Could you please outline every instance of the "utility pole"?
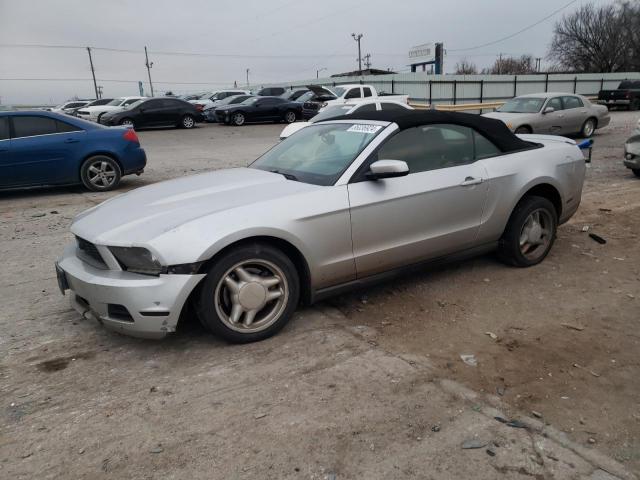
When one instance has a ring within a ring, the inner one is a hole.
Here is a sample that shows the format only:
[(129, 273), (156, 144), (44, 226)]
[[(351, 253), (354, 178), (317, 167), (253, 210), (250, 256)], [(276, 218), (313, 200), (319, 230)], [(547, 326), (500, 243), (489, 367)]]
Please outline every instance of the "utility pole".
[(250, 70), (248, 67), (246, 70), (246, 84), (248, 88), (249, 86), (249, 76)]
[(541, 57), (538, 57), (534, 60), (536, 60), (536, 72), (540, 72), (541, 66)]
[(102, 98), (103, 94), (103, 86), (97, 86), (98, 92), (98, 99)]
[(358, 44), (358, 58), (359, 72), (362, 71), (362, 66), (361, 45), (361, 39), (364, 35), (362, 33), (358, 34), (352, 33), (352, 36), (354, 39)]
[(147, 48), (146, 46), (144, 47), (145, 53), (145, 64), (148, 71), (148, 75), (150, 86), (151, 94), (152, 98), (154, 95), (154, 91), (151, 77), (150, 70), (153, 66), (153, 62), (149, 62)]
[(319, 73), (322, 71), (327, 70), (326, 66), (325, 68), (324, 66), (323, 68), (316, 70), (316, 77), (318, 80), (319, 76)]
[(88, 54), (90, 63), (90, 68), (91, 68), (94, 86), (95, 91), (96, 99), (100, 98), (98, 95), (98, 91), (94, 68), (92, 60), (91, 49), (90, 47), (86, 47), (87, 49)]
[(369, 53), (365, 55), (364, 58), (365, 59), (364, 64), (366, 68), (367, 69), (369, 69), (371, 67), (371, 63), (370, 58), (371, 60), (371, 53), (370, 55)]
[(498, 74), (501, 74), (502, 72), (502, 53), (499, 54), (498, 67)]

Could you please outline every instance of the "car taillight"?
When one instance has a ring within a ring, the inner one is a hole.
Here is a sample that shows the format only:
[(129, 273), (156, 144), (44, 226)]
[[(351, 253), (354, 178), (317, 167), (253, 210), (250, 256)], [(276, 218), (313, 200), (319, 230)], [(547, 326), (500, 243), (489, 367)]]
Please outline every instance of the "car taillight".
[(123, 138), (128, 141), (139, 143), (139, 140), (137, 135), (135, 131), (131, 128), (130, 128), (123, 134)]

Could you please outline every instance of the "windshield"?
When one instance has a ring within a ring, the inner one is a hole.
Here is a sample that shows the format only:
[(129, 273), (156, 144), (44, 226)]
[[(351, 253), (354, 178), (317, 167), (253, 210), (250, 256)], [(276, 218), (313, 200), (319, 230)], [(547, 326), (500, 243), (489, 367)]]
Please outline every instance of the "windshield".
[(345, 88), (341, 87), (336, 87), (331, 90), (335, 93), (335, 95), (338, 97), (342, 96), (345, 91)]
[(348, 113), (352, 109), (354, 105), (350, 104), (345, 104), (341, 105), (337, 105), (328, 107), (324, 110), (313, 117), (310, 121), (313, 123), (337, 117)]
[(259, 98), (260, 97), (251, 97), (242, 102), (242, 104), (246, 105), (250, 105), (256, 102)]
[(201, 95), (198, 99), (203, 100), (209, 99), (209, 98), (213, 96), (213, 92), (209, 92)]
[(108, 103), (107, 105), (112, 106), (118, 106), (122, 103), (124, 99), (122, 98), (117, 98)]
[(124, 110), (125, 109), (129, 110), (137, 107), (147, 100), (145, 99), (141, 99), (129, 104), (124, 106)]
[(525, 97), (515, 98), (506, 102), (503, 106), (497, 109), (498, 112), (513, 113), (536, 113), (540, 111), (544, 102), (545, 98)]
[(252, 164), (251, 168), (259, 169), (283, 174), (289, 179), (322, 186), (333, 185), (346, 169), (384, 127), (378, 125), (345, 123), (331, 123), (333, 124), (311, 125), (304, 128), (275, 146)]
[(231, 104), (240, 103), (251, 97), (249, 97), (245, 95), (236, 95), (234, 96), (227, 97), (224, 99), (220, 100), (217, 106), (227, 105)]
[(296, 99), (296, 101), (300, 102), (304, 102), (310, 100), (314, 95), (314, 93), (310, 91), (305, 93)]

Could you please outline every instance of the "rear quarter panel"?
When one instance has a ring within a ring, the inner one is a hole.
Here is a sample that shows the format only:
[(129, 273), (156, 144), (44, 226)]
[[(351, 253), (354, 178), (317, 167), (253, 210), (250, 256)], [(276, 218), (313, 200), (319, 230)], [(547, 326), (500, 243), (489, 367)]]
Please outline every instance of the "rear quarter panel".
[(483, 212), (479, 237), (480, 243), (495, 241), (500, 238), (516, 205), (529, 190), (538, 185), (545, 184), (550, 185), (556, 189), (560, 196), (562, 207), (560, 223), (564, 222), (570, 218), (579, 206), (586, 167), (582, 153), (577, 146), (563, 142), (561, 137), (555, 137), (559, 140), (539, 140), (543, 147), (482, 160), (487, 170), (489, 185), (486, 204)]
[(146, 157), (143, 150), (138, 143), (125, 140), (123, 136), (126, 130), (122, 128), (104, 128), (90, 131), (87, 132), (87, 141), (83, 146), (78, 153), (78, 175), (81, 163), (88, 157), (99, 154), (105, 154), (114, 158), (117, 160), (124, 174), (128, 174), (140, 170), (146, 166)]

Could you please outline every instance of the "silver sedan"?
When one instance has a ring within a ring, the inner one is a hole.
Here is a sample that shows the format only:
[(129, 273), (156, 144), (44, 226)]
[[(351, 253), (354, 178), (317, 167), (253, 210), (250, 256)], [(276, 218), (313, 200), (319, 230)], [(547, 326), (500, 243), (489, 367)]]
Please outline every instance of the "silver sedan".
[(381, 111), (311, 124), (275, 146), (247, 168), (221, 170), (146, 186), (111, 199), (77, 216), (70, 229), (77, 239), (68, 245), (56, 266), (60, 289), (68, 293), (73, 307), (111, 329), (137, 336), (160, 337), (174, 331), (187, 305), (193, 305), (202, 324), (212, 332), (232, 342), (256, 341), (274, 334), (288, 322), (300, 302), (309, 303), (357, 285), (363, 285), (415, 267), (497, 249), (503, 261), (524, 268), (541, 262), (552, 247), (558, 225), (568, 220), (579, 207), (585, 170), (584, 157), (573, 140), (535, 135), (517, 137), (500, 122), (469, 114), (415, 111), (402, 114)]
[(605, 127), (611, 122), (607, 106), (593, 104), (585, 97), (580, 95), (564, 93), (541, 93), (519, 96), (508, 101), (494, 112), (485, 114), (485, 117), (497, 119), (503, 121), (509, 129), (518, 134), (537, 133), (558, 135), (577, 134), (586, 138), (591, 137), (596, 129)]

